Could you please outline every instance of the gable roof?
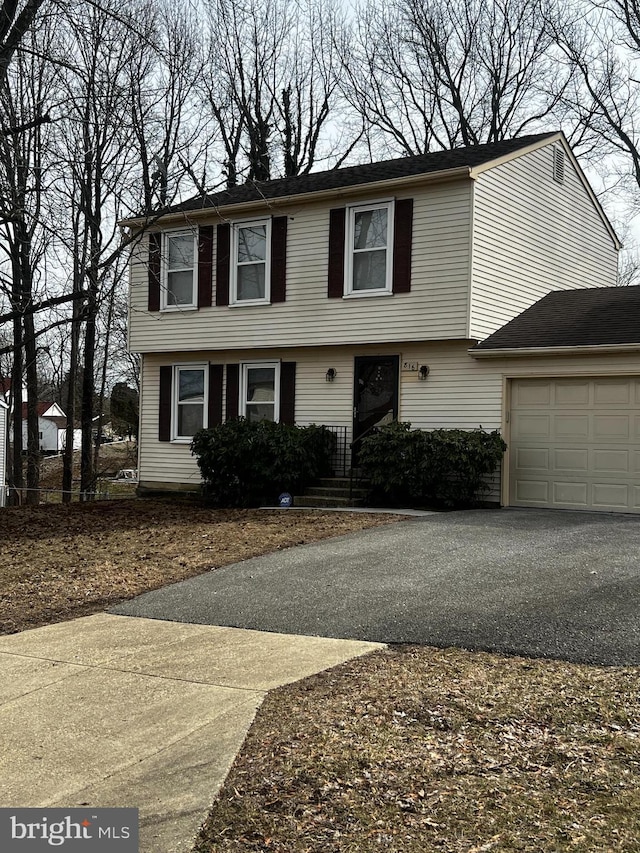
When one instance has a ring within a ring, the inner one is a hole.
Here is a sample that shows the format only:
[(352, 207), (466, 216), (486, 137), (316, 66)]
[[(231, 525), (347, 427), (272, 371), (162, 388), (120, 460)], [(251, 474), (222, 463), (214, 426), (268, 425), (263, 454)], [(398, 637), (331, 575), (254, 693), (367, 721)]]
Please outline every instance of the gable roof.
[(623, 286), (617, 287), (556, 291), (548, 294), (473, 348), (470, 352), (479, 354), (490, 351), (497, 353), (506, 350), (628, 345), (640, 344), (640, 286)]
[(562, 136), (557, 132), (549, 132), (490, 143), (393, 159), (372, 163), (260, 182), (251, 182), (216, 193), (200, 195), (169, 208), (162, 214), (182, 213), (256, 201), (260, 201), (350, 187), (400, 178), (464, 168), (470, 169), (513, 154), (520, 150), (545, 140)]
[[(58, 420), (62, 418), (66, 419), (66, 417), (58, 405), (54, 402), (37, 402), (37, 411), (38, 417), (46, 417), (52, 420)], [(22, 403), (22, 419), (27, 420), (27, 403)], [(52, 408), (54, 410), (52, 414), (48, 414)]]

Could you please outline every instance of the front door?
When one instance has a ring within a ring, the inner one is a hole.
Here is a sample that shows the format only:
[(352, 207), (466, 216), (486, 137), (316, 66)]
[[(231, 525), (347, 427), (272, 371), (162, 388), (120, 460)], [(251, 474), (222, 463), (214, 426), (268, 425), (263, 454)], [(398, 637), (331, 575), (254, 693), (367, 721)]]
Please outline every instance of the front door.
[(361, 439), (375, 428), (398, 418), (399, 356), (364, 356), (355, 358), (354, 371), (354, 412), (352, 465), (357, 465), (357, 455)]

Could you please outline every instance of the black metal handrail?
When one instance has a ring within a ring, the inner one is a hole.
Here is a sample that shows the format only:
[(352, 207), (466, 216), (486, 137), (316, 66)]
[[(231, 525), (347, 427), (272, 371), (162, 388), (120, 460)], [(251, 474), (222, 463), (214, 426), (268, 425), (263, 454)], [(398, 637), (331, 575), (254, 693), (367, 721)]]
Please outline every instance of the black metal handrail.
[[(393, 413), (393, 410), (389, 410), (376, 422), (369, 427), (355, 439), (350, 443), (350, 466), (349, 497), (351, 501), (354, 487), (354, 473), (356, 470), (353, 465), (354, 453), (354, 448), (361, 443), (363, 439), (382, 427), (394, 422), (396, 419)], [(358, 475), (355, 482), (360, 482), (360, 478)]]

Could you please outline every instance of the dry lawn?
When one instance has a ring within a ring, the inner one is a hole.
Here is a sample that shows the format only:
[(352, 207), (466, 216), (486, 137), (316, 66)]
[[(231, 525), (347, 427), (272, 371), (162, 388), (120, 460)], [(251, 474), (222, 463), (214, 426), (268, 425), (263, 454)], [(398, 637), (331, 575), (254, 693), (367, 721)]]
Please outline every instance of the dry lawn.
[[(598, 852), (640, 850), (640, 736), (639, 669), (601, 668), (433, 648), (395, 647), (357, 660), (269, 694), (195, 847), (198, 853), (277, 851), (296, 853), (410, 853)], [(0, 631), (9, 632), (96, 611), (135, 594), (261, 553), (394, 520), (388, 516), (289, 511), (215, 511), (190, 503), (139, 500), (0, 510), (3, 546), (0, 553)]]
[(299, 853), (371, 853), (378, 851), (466, 853), (526, 851), (533, 853), (640, 850), (640, 713), (637, 670), (607, 669), (433, 648), (396, 647), (349, 663), (268, 695), (194, 849), (200, 853), (292, 851)]
[(397, 520), (397, 516), (305, 511), (213, 510), (192, 502), (135, 499), (80, 504), (9, 508), (0, 511), (2, 546), (0, 550), (0, 633), (9, 633), (94, 612), (136, 595), (225, 565), (268, 552)]

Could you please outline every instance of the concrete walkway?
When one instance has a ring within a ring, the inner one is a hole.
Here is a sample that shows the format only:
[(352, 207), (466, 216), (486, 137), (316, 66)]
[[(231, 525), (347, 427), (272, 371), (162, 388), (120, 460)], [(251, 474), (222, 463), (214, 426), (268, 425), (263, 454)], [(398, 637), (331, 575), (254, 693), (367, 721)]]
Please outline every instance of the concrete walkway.
[(20, 807), (131, 806), (140, 808), (140, 853), (185, 853), (192, 848), (194, 837), (227, 773), (266, 692), (381, 647), (376, 643), (287, 635), (101, 614), (0, 638), (0, 806)]

